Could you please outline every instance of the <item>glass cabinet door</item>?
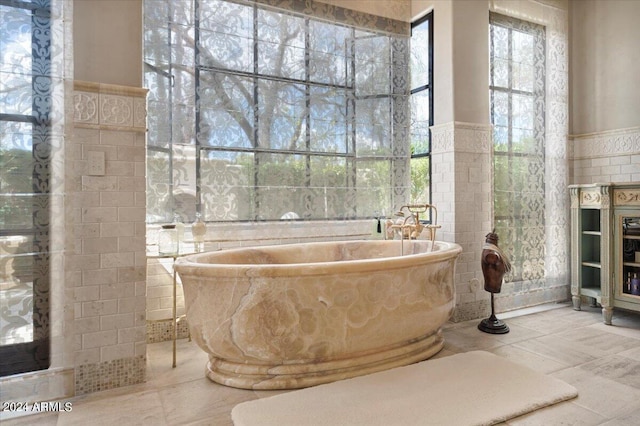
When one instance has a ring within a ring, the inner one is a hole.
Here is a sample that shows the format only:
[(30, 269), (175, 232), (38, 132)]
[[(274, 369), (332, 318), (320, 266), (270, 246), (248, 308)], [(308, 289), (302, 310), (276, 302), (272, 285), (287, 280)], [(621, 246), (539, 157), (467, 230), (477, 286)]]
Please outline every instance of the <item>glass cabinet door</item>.
[(619, 274), (616, 278), (616, 298), (629, 302), (640, 304), (640, 215), (634, 214), (616, 213), (618, 237), (616, 247), (616, 256)]

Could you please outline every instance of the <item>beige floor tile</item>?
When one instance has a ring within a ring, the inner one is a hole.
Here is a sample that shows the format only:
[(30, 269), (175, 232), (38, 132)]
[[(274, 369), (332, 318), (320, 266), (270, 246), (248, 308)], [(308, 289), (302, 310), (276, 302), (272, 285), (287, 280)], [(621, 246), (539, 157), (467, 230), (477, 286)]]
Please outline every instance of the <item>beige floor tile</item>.
[[(34, 414), (6, 417), (4, 416), (0, 417), (0, 425), (5, 426), (5, 425), (18, 426), (30, 426), (34, 425), (43, 426), (53, 426), (57, 425), (59, 413), (55, 413), (45, 414)], [(10, 413), (13, 415), (14, 413)]]
[(565, 339), (570, 342), (572, 346), (584, 353), (597, 357), (615, 354), (621, 352), (634, 348), (640, 347), (640, 340), (613, 333), (608, 330), (589, 326), (577, 328), (558, 333), (554, 336)]
[(588, 328), (602, 331), (608, 333), (615, 334), (621, 336), (630, 338), (640, 340), (640, 323), (636, 326), (627, 322), (627, 324), (617, 324), (607, 325), (603, 323), (592, 324)]
[(622, 356), (630, 359), (636, 361), (640, 361), (640, 348), (637, 347), (623, 352), (618, 353), (619, 356)]
[(547, 374), (570, 367), (568, 365), (526, 350), (509, 345), (490, 350), (490, 352), (525, 366), (542, 373)]
[[(603, 325), (600, 309), (584, 306), (583, 311), (575, 311), (569, 306), (549, 306), (524, 310), (525, 316), (509, 313), (504, 317), (512, 332), (504, 335), (491, 335), (477, 330), (478, 320), (445, 325), (443, 333), (445, 340), (445, 347), (435, 358), (473, 350), (486, 350), (570, 383), (578, 389), (580, 397), (506, 422), (510, 425), (579, 425), (640, 426), (640, 396), (640, 314), (616, 310), (612, 326)], [(222, 386), (214, 383), (205, 377), (206, 354), (194, 343), (182, 338), (177, 343), (177, 368), (171, 368), (171, 341), (147, 345), (147, 383), (72, 398), (73, 409), (72, 413), (57, 413), (4, 420), (1, 426), (44, 425), (106, 425), (110, 426), (153, 425), (232, 426), (230, 412), (237, 403), (267, 397), (287, 391), (246, 391)]]
[(576, 387), (580, 396), (572, 402), (597, 413), (608, 419), (612, 419), (622, 415), (631, 413), (640, 408), (640, 389), (635, 388), (594, 374), (580, 367), (576, 367), (557, 372), (551, 375)]
[(603, 426), (636, 426), (640, 425), (640, 410), (637, 410), (632, 413), (619, 417), (603, 424)]
[(252, 400), (258, 398), (253, 391), (237, 389), (223, 386), (215, 383), (206, 378), (201, 379), (164, 388), (159, 391), (168, 424), (173, 425), (207, 420), (214, 421), (216, 425), (230, 424), (231, 420), (230, 414), (233, 407), (241, 402)]
[(503, 345), (502, 341), (495, 335), (485, 333), (477, 329), (477, 324), (475, 325), (471, 325), (461, 328), (443, 330), (443, 334), (445, 341), (445, 348), (453, 352), (464, 352), (474, 350), (488, 350), (492, 348), (498, 347)]
[(165, 414), (158, 392), (154, 390), (117, 396), (89, 401), (74, 402), (72, 412), (59, 413), (58, 426), (84, 426), (88, 425), (97, 426), (138, 425), (166, 425)]
[(173, 385), (199, 379), (206, 377), (206, 368), (208, 360), (208, 355), (193, 342), (190, 342), (186, 339), (182, 339), (177, 342), (177, 357), (176, 368), (172, 368), (172, 351), (171, 342), (164, 342), (148, 345), (148, 355), (147, 384), (155, 388)]
[(618, 355), (613, 355), (598, 359), (580, 366), (580, 368), (584, 369), (592, 374), (607, 378), (618, 382), (627, 385), (640, 389), (640, 360), (636, 360), (626, 357)]
[(598, 414), (577, 405), (571, 402), (564, 402), (538, 410), (533, 412), (510, 420), (506, 422), (509, 426), (550, 426), (554, 425), (571, 426), (586, 426), (599, 425), (607, 420)]
[(568, 341), (555, 335), (551, 335), (516, 343), (512, 346), (526, 350), (551, 359), (557, 362), (571, 366), (575, 366), (595, 360), (596, 357), (583, 351), (584, 348), (579, 348)]

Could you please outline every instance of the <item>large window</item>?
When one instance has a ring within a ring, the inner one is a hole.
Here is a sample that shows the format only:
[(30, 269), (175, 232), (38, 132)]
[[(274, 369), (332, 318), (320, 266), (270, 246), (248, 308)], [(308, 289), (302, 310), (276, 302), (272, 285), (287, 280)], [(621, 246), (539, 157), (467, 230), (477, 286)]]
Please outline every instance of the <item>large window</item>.
[(197, 210), (208, 221), (278, 220), (282, 218), (319, 219), (348, 219), (370, 217), (386, 213), (409, 199), (409, 111), (408, 96), (409, 37), (344, 22), (336, 16), (353, 16), (336, 9), (332, 20), (315, 15), (313, 2), (282, 2), (286, 5), (306, 4), (304, 11), (288, 11), (268, 7), (254, 1), (198, 0), (175, 2), (153, 0), (145, 6), (145, 85), (149, 87), (148, 182), (148, 223), (170, 221), (177, 212), (185, 220), (193, 220)]
[(544, 278), (545, 241), (545, 161), (544, 157), (545, 129), (545, 32), (541, 26), (491, 13), (490, 18), (490, 72), (491, 121), (494, 127), (494, 216), (496, 231), (499, 235), (501, 244), (511, 256), (513, 266), (512, 281), (530, 281)]
[(433, 11), (412, 24), (410, 72), (411, 70), (411, 163), (411, 199), (412, 203), (430, 202), (431, 196), (430, 186), (431, 176), (431, 158), (430, 127), (433, 123)]
[(0, 376), (49, 368), (49, 229), (51, 128), (50, 123), (51, 101), (51, 29), (49, 0), (0, 0)]

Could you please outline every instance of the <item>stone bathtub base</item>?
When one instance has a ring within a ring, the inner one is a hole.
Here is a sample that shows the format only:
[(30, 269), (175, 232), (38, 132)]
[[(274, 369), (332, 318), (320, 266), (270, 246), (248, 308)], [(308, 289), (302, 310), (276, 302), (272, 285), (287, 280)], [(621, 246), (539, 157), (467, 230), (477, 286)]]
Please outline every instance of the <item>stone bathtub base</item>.
[(436, 333), (416, 339), (399, 346), (394, 346), (382, 351), (344, 359), (328, 361), (271, 365), (242, 364), (229, 362), (211, 356), (207, 365), (206, 374), (209, 379), (217, 383), (237, 388), (258, 390), (295, 389), (308, 387), (372, 373), (410, 364), (428, 359), (436, 354), (443, 348), (444, 342), (440, 328)]

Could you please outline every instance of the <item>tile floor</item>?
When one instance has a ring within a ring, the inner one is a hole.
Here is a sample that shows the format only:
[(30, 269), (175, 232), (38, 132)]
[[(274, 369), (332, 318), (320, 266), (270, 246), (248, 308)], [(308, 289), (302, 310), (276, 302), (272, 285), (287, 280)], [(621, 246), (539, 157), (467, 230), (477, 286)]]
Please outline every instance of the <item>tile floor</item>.
[[(446, 324), (444, 332), (446, 346), (436, 357), (473, 350), (487, 350), (570, 383), (579, 390), (579, 398), (562, 403), (510, 420), (506, 425), (579, 425), (640, 426), (640, 314), (614, 311), (613, 327), (602, 324), (600, 309), (586, 307), (582, 312), (573, 311), (568, 305), (560, 304), (498, 315), (510, 326), (510, 333), (502, 335), (489, 335), (476, 330), (478, 321)], [(195, 344), (184, 339), (178, 342), (178, 368), (171, 368), (171, 342), (148, 344), (148, 360), (147, 383), (88, 395), (72, 399), (73, 408), (71, 412), (29, 416), (2, 421), (2, 426), (27, 425), (105, 425), (114, 426), (137, 425), (231, 425), (230, 410), (240, 402), (273, 395), (275, 391), (254, 391), (240, 390), (217, 385), (204, 377), (205, 354)]]

